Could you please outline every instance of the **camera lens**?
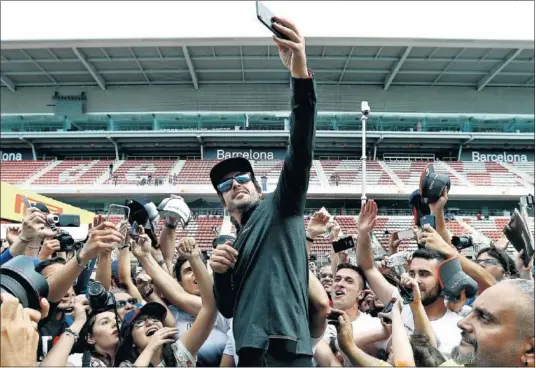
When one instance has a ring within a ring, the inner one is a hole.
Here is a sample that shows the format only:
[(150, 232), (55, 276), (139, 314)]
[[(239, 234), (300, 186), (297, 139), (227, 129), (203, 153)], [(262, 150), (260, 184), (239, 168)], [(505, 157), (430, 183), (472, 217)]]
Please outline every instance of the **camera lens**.
[(42, 297), (47, 298), (49, 290), (48, 284), (45, 278), (35, 271), (34, 260), (30, 257), (20, 255), (10, 260), (0, 267), (0, 291), (9, 293), (18, 299), (24, 308), (28, 308), (40, 310), (40, 300)]
[(99, 310), (103, 308), (106, 304), (107, 298), (107, 293), (103, 285), (98, 282), (94, 282), (89, 285), (87, 293), (90, 306), (92, 310)]

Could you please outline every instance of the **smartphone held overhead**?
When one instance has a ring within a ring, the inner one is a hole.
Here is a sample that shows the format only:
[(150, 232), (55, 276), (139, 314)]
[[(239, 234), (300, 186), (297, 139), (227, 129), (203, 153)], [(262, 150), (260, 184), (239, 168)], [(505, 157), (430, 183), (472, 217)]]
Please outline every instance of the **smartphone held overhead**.
[(256, 5), (257, 17), (260, 22), (270, 30), (273, 34), (282, 39), (288, 40), (288, 37), (283, 34), (277, 30), (274, 26), (275, 22), (274, 18), (274, 14), (260, 1), (256, 1)]

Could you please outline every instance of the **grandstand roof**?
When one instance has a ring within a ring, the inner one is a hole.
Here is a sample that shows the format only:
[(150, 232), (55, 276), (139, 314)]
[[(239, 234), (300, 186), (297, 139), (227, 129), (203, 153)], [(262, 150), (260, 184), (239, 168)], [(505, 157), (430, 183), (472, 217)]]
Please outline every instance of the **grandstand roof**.
[[(109, 86), (164, 85), (191, 84), (196, 90), (211, 84), (289, 84), (289, 74), (282, 66), (271, 38), (212, 38), (208, 39), (163, 39), (24, 41), (1, 41), (1, 86), (13, 91), (20, 87), (98, 86), (104, 90)], [(481, 90), (486, 87), (521, 87), (534, 88), (534, 41), (452, 40), (428, 39), (339, 38), (307, 38), (308, 65), (314, 70), (318, 84), (347, 85), (380, 85), (386, 90), (391, 86), (403, 85), (430, 86), (466, 86)]]

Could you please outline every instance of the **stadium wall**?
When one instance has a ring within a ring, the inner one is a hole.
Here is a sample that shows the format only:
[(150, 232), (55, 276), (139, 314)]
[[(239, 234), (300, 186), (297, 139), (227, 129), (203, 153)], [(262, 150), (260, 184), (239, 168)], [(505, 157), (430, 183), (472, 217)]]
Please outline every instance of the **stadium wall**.
[[(21, 88), (13, 93), (4, 88), (0, 94), (1, 108), (2, 113), (53, 113), (53, 103), (52, 96), (56, 90), (63, 95), (78, 95), (84, 90), (87, 95), (86, 112), (145, 112), (186, 111), (268, 111), (289, 110), (289, 85), (201, 85), (198, 91), (191, 86), (179, 86), (112, 86), (103, 91), (99, 87)], [(358, 111), (361, 100), (367, 100), (374, 111), (391, 112), (479, 113), (514, 114), (534, 114), (534, 88), (514, 88), (488, 87), (478, 93), (474, 88), (466, 87), (392, 86), (385, 92), (381, 86), (340, 86), (318, 85), (319, 111)]]

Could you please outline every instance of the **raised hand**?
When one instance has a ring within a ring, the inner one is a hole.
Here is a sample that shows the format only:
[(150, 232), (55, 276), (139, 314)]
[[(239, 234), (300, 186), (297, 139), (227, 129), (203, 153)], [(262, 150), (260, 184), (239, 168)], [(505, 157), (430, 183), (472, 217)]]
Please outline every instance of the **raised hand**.
[(6, 239), (10, 245), (11, 245), (16, 242), (18, 238), (21, 233), (21, 229), (17, 227), (11, 227), (11, 226), (7, 228), (6, 235)]
[(228, 240), (225, 244), (221, 244), (216, 247), (213, 252), (210, 259), (209, 264), (213, 271), (217, 273), (224, 273), (235, 265), (238, 253), (231, 245), (233, 244)]
[(280, 57), (286, 68), (290, 71), (293, 78), (308, 78), (309, 74), (307, 68), (305, 45), (305, 40), (301, 35), (296, 26), (290, 21), (281, 17), (274, 17), (274, 28), (288, 38), (288, 40), (282, 39), (274, 35), (273, 38), (278, 48)]
[(377, 206), (374, 200), (370, 200), (366, 202), (368, 203), (362, 205), (360, 214), (357, 223), (357, 228), (360, 233), (369, 233), (373, 231), (376, 222), (377, 214)]
[(418, 240), (420, 244), (426, 244), (426, 247), (437, 251), (441, 253), (450, 258), (456, 255), (457, 251), (454, 247), (446, 243), (439, 233), (429, 225), (427, 223), (424, 227), (424, 230), (421, 234)]
[(414, 300), (412, 304), (418, 305), (421, 301), (421, 294), (419, 286), (417, 281), (409, 276), (409, 275), (405, 273), (405, 274), (401, 275), (400, 284), (405, 287), (411, 289)]
[(448, 200), (448, 193), (446, 188), (445, 188), (442, 195), (437, 202), (429, 204), (430, 209), (431, 213), (437, 216), (437, 214), (442, 213), (443, 213), (444, 209), (445, 206)]
[(154, 333), (151, 337), (146, 347), (148, 349), (151, 351), (155, 351), (159, 349), (163, 345), (167, 343), (172, 343), (176, 341), (176, 336), (179, 330), (176, 328), (163, 327)]
[(337, 332), (337, 340), (342, 350), (346, 351), (354, 345), (355, 345), (353, 334), (352, 322), (346, 312), (342, 311), (343, 310), (332, 309), (332, 312), (337, 312), (341, 314), (338, 319)]
[(37, 239), (43, 239), (47, 237), (51, 237), (55, 236), (57, 232), (48, 227), (46, 220), (46, 215), (37, 208), (29, 208), (27, 211), (22, 223), (21, 232), (19, 236), (19, 239), (25, 242), (30, 242)]
[(307, 235), (313, 239), (318, 236), (325, 233), (328, 229), (328, 224), (330, 217), (324, 213), (317, 211), (312, 217), (308, 224), (306, 231)]
[(140, 224), (139, 228), (139, 235), (137, 242), (133, 243), (132, 248), (132, 252), (136, 258), (140, 259), (140, 258), (149, 256), (151, 253), (151, 240), (145, 232), (144, 228)]
[(59, 251), (60, 249), (60, 244), (59, 240), (55, 239), (46, 239), (48, 240), (44, 240), (42, 247), (39, 253), (38, 258), (42, 260), (50, 258), (54, 253)]
[(328, 224), (327, 227), (330, 232), (329, 237), (332, 242), (338, 240), (341, 229), (341, 228), (337, 221), (333, 221), (333, 222)]
[(120, 244), (124, 242), (124, 237), (121, 233), (117, 231), (114, 224), (109, 222), (103, 222), (92, 229), (86, 243), (80, 252), (80, 260), (85, 263), (86, 263), (98, 256), (101, 252), (110, 251), (114, 248), (115, 244)]
[(36, 366), (37, 351), (39, 336), (37, 323), (40, 318), (40, 313), (28, 308), (23, 308), (18, 299), (7, 293), (2, 293), (0, 296), (1, 303), (0, 310), (0, 333), (1, 352), (0, 359), (0, 365), (4, 367), (9, 366)]
[(190, 260), (196, 257), (200, 257), (200, 251), (196, 244), (196, 240), (194, 238), (190, 237), (185, 237), (187, 238), (181, 238), (177, 247), (177, 252), (178, 250), (179, 255), (189, 260)]

